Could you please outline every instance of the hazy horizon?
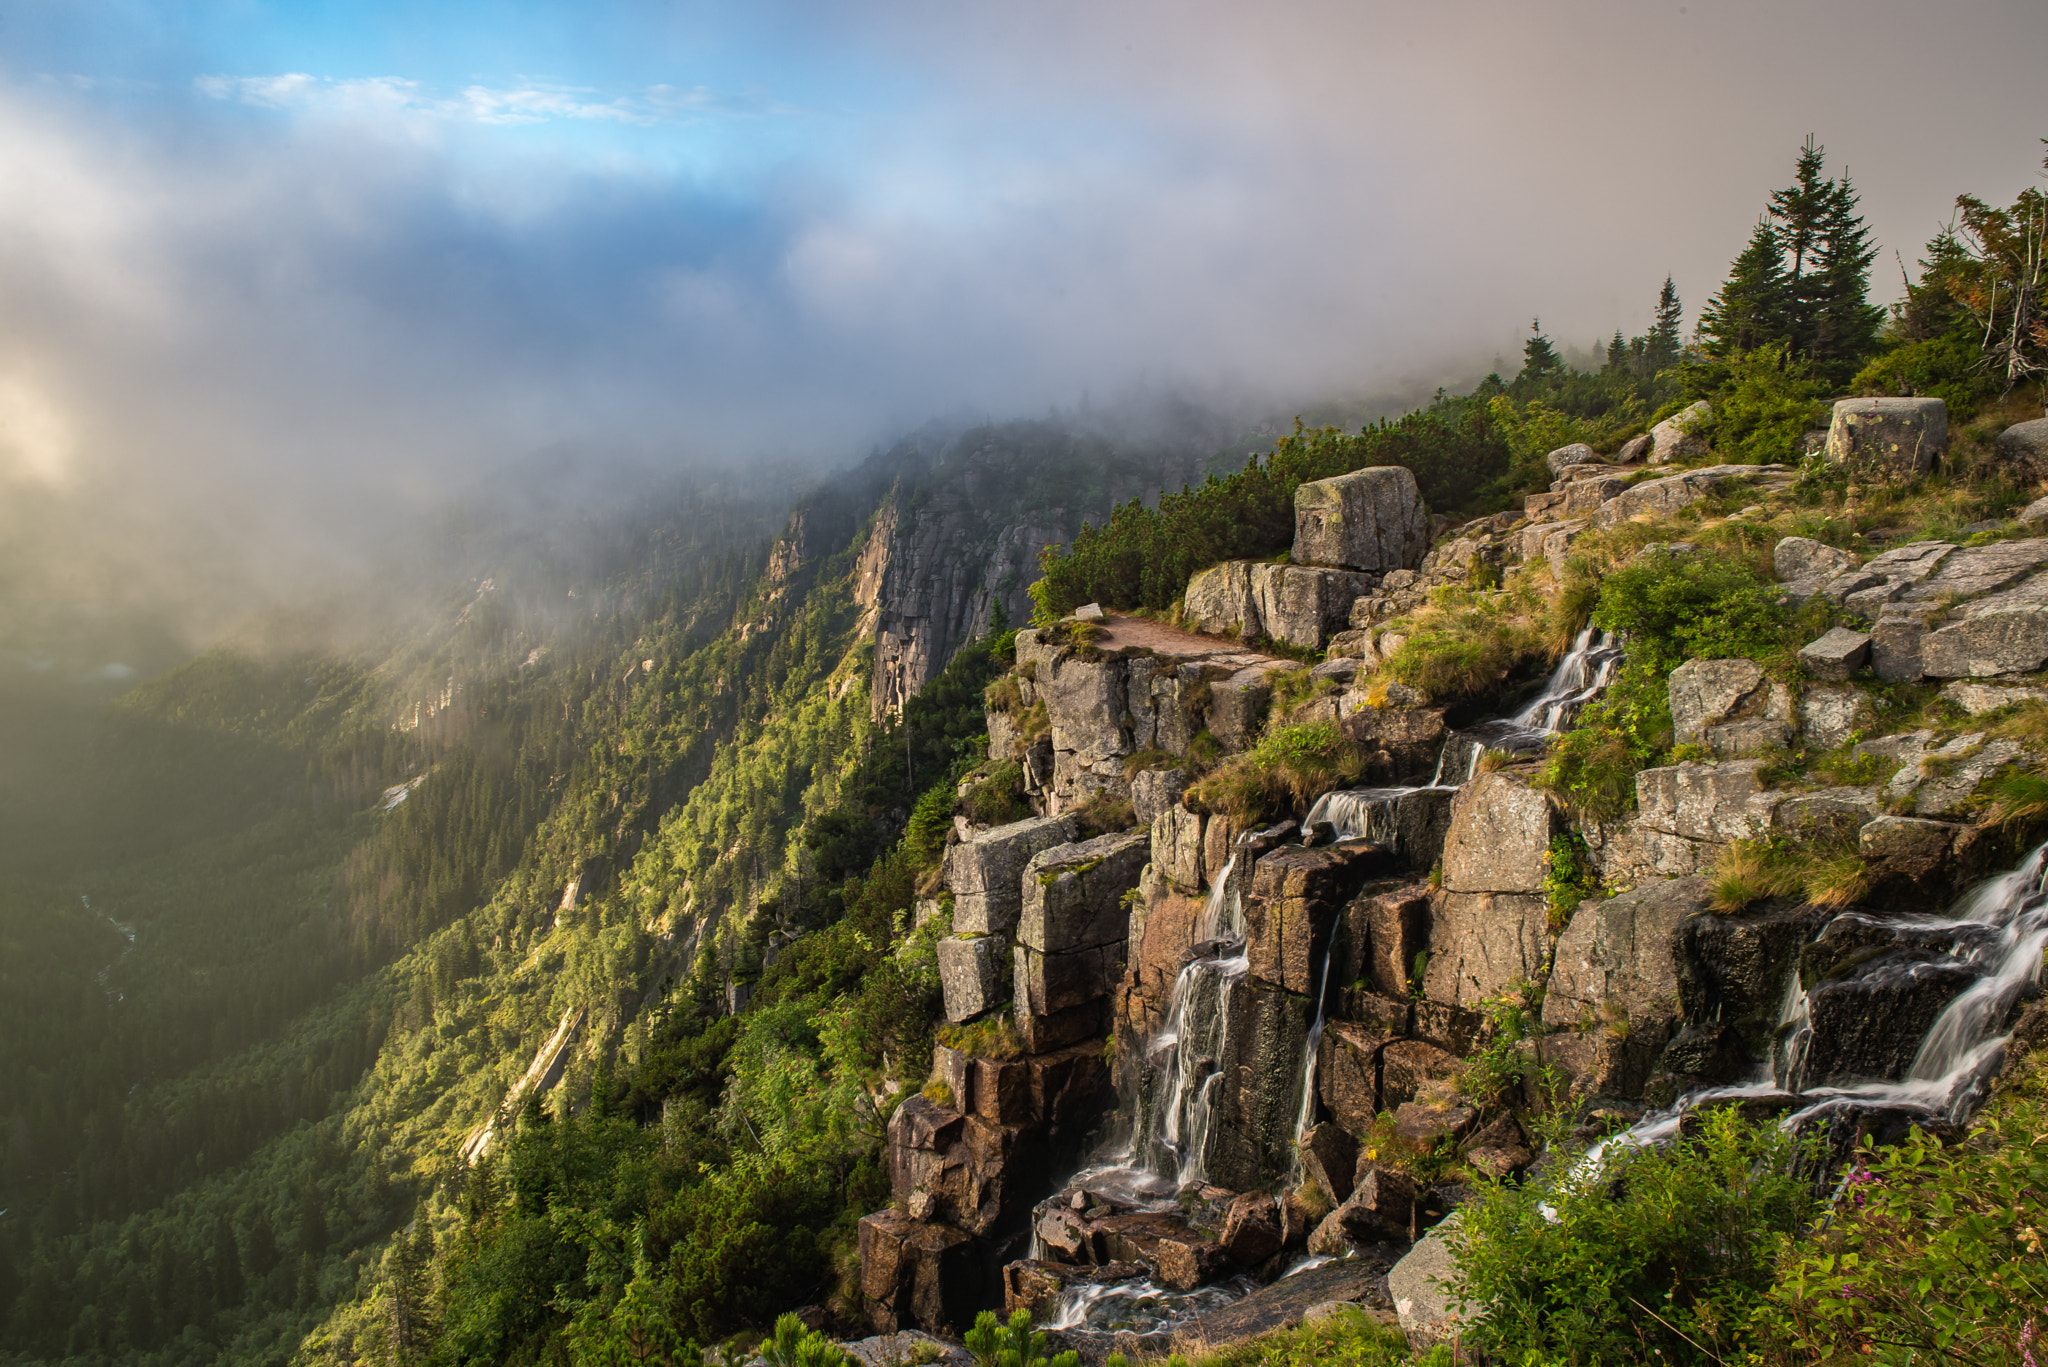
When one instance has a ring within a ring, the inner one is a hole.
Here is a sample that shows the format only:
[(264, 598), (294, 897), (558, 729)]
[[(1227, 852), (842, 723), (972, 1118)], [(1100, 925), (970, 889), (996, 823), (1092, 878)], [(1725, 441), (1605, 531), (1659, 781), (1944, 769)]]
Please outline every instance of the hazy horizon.
[(0, 479), (13, 521), (58, 537), (77, 574), (252, 602), (359, 558), (391, 524), (541, 454), (665, 467), (837, 466), (940, 413), (1025, 417), (1140, 391), (1183, 393), (1235, 414), (1429, 388), (1515, 357), (1532, 316), (1566, 349), (1646, 328), (1658, 283), (1673, 275), (1692, 323), (1809, 132), (1854, 176), (1881, 252), (1872, 295), (1885, 300), (1961, 191), (2004, 200), (2036, 177), (2048, 106), (2037, 80), (2048, 34), (2030, 5), (1431, 5), (1042, 5), (1019, 11), (926, 4), (717, 6), (349, 7), (30, 3), (8, 13), (0, 44), (0, 291), (11, 327), (0, 355)]

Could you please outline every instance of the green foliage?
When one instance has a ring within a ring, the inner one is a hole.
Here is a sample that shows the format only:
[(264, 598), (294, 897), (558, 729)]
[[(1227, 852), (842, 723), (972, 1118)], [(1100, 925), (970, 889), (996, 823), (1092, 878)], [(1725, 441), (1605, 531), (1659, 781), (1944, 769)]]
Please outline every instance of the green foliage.
[(1856, 1360), (1898, 1367), (1917, 1362), (2021, 1363), (2048, 1327), (2048, 1257), (2043, 1230), (2048, 1227), (2048, 1115), (2037, 1076), (2024, 1091), (2000, 1098), (1980, 1120), (1967, 1144), (1948, 1146), (1917, 1128), (1897, 1147), (1875, 1150), (1865, 1143), (1846, 1177), (1834, 1217), (1810, 1242), (1787, 1250), (1764, 1322), (1786, 1361)]
[(1574, 831), (1552, 836), (1546, 862), (1544, 889), (1548, 905), (1547, 918), (1552, 931), (1561, 931), (1582, 903), (1599, 892), (1601, 886), (1597, 872), (1590, 862), (1584, 838)]
[(1870, 266), (1876, 255), (1866, 227), (1857, 212), (1858, 196), (1848, 176), (1824, 178), (1824, 151), (1809, 138), (1796, 161), (1794, 184), (1772, 194), (1768, 209), (1721, 289), (1702, 313), (1700, 329), (1710, 355), (1727, 359), (1773, 345), (1782, 346), (1784, 356), (1807, 366), (1830, 388), (1853, 375), (1874, 348), (1883, 313), (1866, 302)]
[(971, 789), (961, 803), (963, 811), (972, 822), (986, 826), (1002, 825), (1024, 819), (1032, 814), (1023, 790), (1023, 772), (1020, 765), (1012, 762), (999, 765)]
[(1720, 459), (1732, 463), (1797, 463), (1803, 456), (1803, 433), (1826, 424), (1831, 386), (1815, 379), (1807, 363), (1789, 361), (1785, 343), (1765, 343), (1753, 351), (1736, 354), (1723, 362), (1705, 364), (1687, 378), (1714, 395), (1713, 413), (1699, 431), (1710, 438)]
[[(1346, 1306), (1337, 1312), (1297, 1326), (1197, 1354), (1191, 1367), (1453, 1367), (1450, 1345), (1440, 1345), (1418, 1355), (1411, 1353), (1405, 1337), (1398, 1328), (1378, 1322), (1363, 1306)], [(1181, 1367), (1190, 1367), (1189, 1360), (1176, 1354), (1167, 1361)]]
[(1770, 1287), (1775, 1253), (1784, 1237), (1803, 1227), (1813, 1202), (1807, 1183), (1788, 1174), (1795, 1143), (1771, 1124), (1751, 1128), (1729, 1107), (1698, 1112), (1697, 1129), (1662, 1148), (1609, 1150), (1598, 1173), (1559, 1161), (1525, 1186), (1484, 1185), (1460, 1211), (1460, 1222), (1450, 1237), (1458, 1262), (1456, 1289), (1476, 1315), (1465, 1330), (1469, 1342), (1505, 1360), (1580, 1365), (1691, 1361), (1738, 1352), (1752, 1314)]
[(1381, 666), (1384, 677), (1418, 688), (1435, 703), (1445, 705), (1486, 703), (1496, 698), (1512, 678), (1548, 662), (1547, 636), (1540, 621), (1514, 611), (1514, 604), (1493, 600), (1445, 596), (1439, 607), (1414, 620), (1405, 641)]
[(1272, 726), (1251, 750), (1230, 758), (1189, 790), (1190, 799), (1208, 811), (1228, 813), (1243, 826), (1288, 809), (1303, 811), (1318, 795), (1356, 779), (1363, 770), (1363, 757), (1334, 722), (1317, 722)]
[(828, 1336), (806, 1328), (795, 1313), (785, 1313), (777, 1319), (773, 1337), (761, 1345), (760, 1351), (769, 1367), (842, 1367), (850, 1360), (842, 1349)]
[(1001, 1324), (993, 1312), (983, 1311), (978, 1315), (974, 1327), (965, 1334), (964, 1341), (977, 1367), (1078, 1367), (1080, 1359), (1077, 1353), (1067, 1350), (1048, 1360), (1045, 1354), (1047, 1343), (1045, 1334), (1032, 1332), (1030, 1311), (1020, 1309), (1012, 1315), (1007, 1325)]
[(1647, 552), (1604, 576), (1591, 621), (1605, 630), (1627, 634), (1629, 653), (1605, 695), (1586, 708), (1574, 729), (1555, 739), (1535, 784), (1556, 794), (1584, 818), (1609, 819), (1633, 805), (1635, 772), (1656, 763), (1672, 742), (1667, 679), (1672, 669), (1689, 659), (1748, 657), (1772, 666), (1783, 665), (1797, 645), (1788, 615), (1763, 576), (1745, 562), (1714, 555)]
[(1467, 1057), (1463, 1083), (1465, 1093), (1482, 1104), (1491, 1104), (1513, 1089), (1518, 1089), (1535, 1064), (1522, 1044), (1531, 1037), (1536, 1021), (1528, 982), (1518, 981), (1477, 1004), (1484, 1023), (1480, 1042)]
[(1747, 564), (1713, 555), (1650, 552), (1606, 576), (1591, 620), (1600, 628), (1628, 636), (1630, 667), (1663, 677), (1687, 659), (1752, 658), (1768, 664), (1779, 663), (1792, 648), (1787, 632), (1788, 615), (1768, 580)]

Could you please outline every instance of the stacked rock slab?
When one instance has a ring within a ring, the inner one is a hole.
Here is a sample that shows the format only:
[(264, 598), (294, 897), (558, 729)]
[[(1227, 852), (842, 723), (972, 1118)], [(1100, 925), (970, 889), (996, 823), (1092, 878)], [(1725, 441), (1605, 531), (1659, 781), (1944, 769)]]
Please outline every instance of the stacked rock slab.
[(1109, 997), (1124, 973), (1130, 918), (1124, 895), (1136, 887), (1151, 850), (1149, 832), (1133, 830), (1051, 848), (1035, 856), (1025, 870), (1021, 911), (1016, 934), (1014, 978), (1016, 1023), (1029, 1052), (1040, 1053), (1102, 1034), (1107, 1029)]
[(1075, 831), (1073, 817), (1043, 817), (994, 828), (947, 849), (943, 877), (953, 897), (953, 936), (938, 942), (937, 953), (946, 1017), (958, 1024), (989, 1013), (1009, 999), (1001, 984), (1010, 945), (1009, 937), (1023, 905), (1022, 882), (1025, 866), (1041, 851), (1071, 842)]
[(1679, 1019), (1679, 933), (1686, 920), (1707, 913), (1712, 893), (1703, 877), (1648, 882), (1611, 898), (1581, 904), (1558, 941), (1543, 1007), (1545, 1061), (1559, 1065), (1583, 1095), (1622, 1097), (1639, 1096)]
[(1457, 793), (1444, 847), (1442, 887), (1433, 906), (1430, 955), (1423, 983), (1423, 996), (1437, 1005), (1469, 1011), (1518, 982), (1533, 982), (1539, 975), (1547, 950), (1545, 879), (1552, 836), (1562, 827), (1546, 796), (1530, 787), (1526, 772), (1500, 770), (1478, 776)]
[(958, 1332), (1001, 1295), (1000, 1267), (1007, 1248), (1061, 1162), (1070, 1160), (1114, 1098), (1102, 1045), (1110, 992), (1122, 977), (1130, 919), (1124, 895), (1137, 884), (1150, 847), (1149, 833), (1138, 829), (1074, 843), (1072, 818), (1054, 817), (997, 828), (950, 848), (946, 868), (958, 925), (964, 915), (973, 933), (940, 942), (940, 968), (949, 1017), (966, 1020), (999, 1006), (1000, 978), (988, 970), (990, 948), (1014, 940), (1013, 991), (1021, 1053), (975, 1057), (943, 1044), (935, 1048), (933, 1085), (902, 1102), (890, 1121), (887, 1160), (894, 1206), (861, 1221), (862, 1288), (866, 1315), (879, 1333), (915, 1326), (934, 1332)]
[(894, 1206), (862, 1218), (859, 1229), (864, 1309), (876, 1332), (889, 1333), (914, 1326), (933, 1332), (960, 1332), (1001, 1295), (1000, 1266), (1005, 1249), (1028, 1220), (1030, 1208), (1112, 1099), (1099, 1041), (1018, 1059), (970, 1059), (941, 1046), (934, 1072), (949, 1079), (950, 1105), (919, 1094), (904, 1100), (890, 1120), (886, 1160)]
[(1343, 908), (1369, 878), (1386, 871), (1390, 853), (1362, 840), (1314, 848), (1287, 844), (1257, 860), (1244, 906), (1248, 971), (1232, 985), (1229, 1012), (1234, 1025), (1218, 1064), (1225, 1077), (1216, 1098), (1204, 1166), (1208, 1179), (1232, 1190), (1248, 1190), (1283, 1175), (1293, 1158), (1294, 1127), (1300, 1114), (1303, 1052), (1318, 999), (1337, 985), (1328, 980), (1329, 942)]

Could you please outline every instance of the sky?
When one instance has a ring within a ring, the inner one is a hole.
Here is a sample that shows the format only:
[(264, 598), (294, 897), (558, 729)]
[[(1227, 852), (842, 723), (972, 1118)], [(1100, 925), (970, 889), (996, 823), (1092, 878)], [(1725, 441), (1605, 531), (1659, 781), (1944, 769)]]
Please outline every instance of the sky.
[(1667, 272), (1695, 318), (1809, 132), (1853, 175), (1881, 245), (1877, 292), (1886, 298), (1960, 191), (2006, 199), (2037, 178), (2048, 124), (2048, 21), (2037, 0), (1976, 3), (1313, 2), (1202, 0), (839, 0), (835, 3), (302, 3), (0, 0), (0, 525), (62, 528), (69, 560), (167, 583), (204, 562), (215, 585), (294, 584), (400, 511), (449, 497), (540, 452), (747, 467), (769, 461), (842, 462), (940, 412), (1022, 416), (1149, 387), (1288, 405), (1464, 377), (1516, 352), (1531, 318), (1569, 347), (1642, 329)]

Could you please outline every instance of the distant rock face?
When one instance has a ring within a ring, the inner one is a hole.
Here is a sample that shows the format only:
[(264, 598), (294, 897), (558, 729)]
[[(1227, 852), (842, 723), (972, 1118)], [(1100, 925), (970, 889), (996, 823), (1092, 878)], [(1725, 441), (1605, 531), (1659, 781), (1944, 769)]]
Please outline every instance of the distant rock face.
[(1653, 427), (1648, 434), (1651, 440), (1647, 464), (1660, 465), (1705, 457), (1710, 452), (1705, 437), (1696, 434), (1694, 429), (1711, 416), (1711, 405), (1705, 400), (1701, 400)]
[(1948, 445), (1948, 420), (1945, 402), (1937, 398), (1856, 398), (1836, 402), (1826, 450), (1829, 462), (1853, 465), (1885, 478), (1908, 479), (1928, 473)]
[(1296, 531), (1292, 557), (1297, 564), (1379, 572), (1417, 568), (1430, 545), (1429, 517), (1415, 475), (1403, 466), (1372, 467), (1297, 487), (1295, 499)]

